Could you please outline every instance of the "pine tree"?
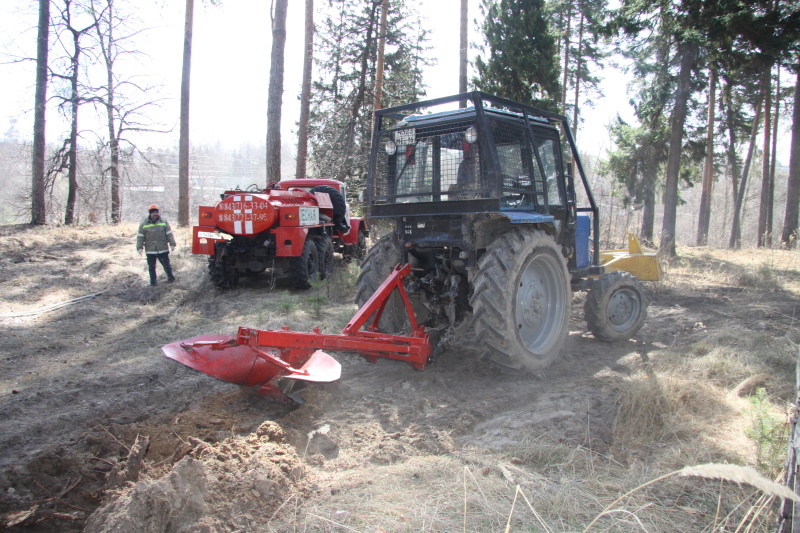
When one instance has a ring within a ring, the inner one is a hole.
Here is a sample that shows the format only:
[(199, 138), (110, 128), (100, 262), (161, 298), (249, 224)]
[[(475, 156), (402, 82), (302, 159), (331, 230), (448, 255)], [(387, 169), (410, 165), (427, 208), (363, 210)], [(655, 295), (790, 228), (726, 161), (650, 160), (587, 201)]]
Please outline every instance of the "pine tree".
[(483, 54), (475, 59), (476, 76), (472, 83), (480, 90), (527, 104), (556, 110), (561, 98), (561, 90), (557, 57), (556, 41), (546, 17), (544, 0), (482, 0), (481, 9), (484, 19), (482, 29), (485, 45), (482, 49)]
[[(331, 0), (318, 30), (318, 52), (315, 57), (319, 75), (314, 83), (309, 130), (311, 149), (310, 174), (322, 177), (331, 177), (347, 182), (351, 191), (356, 192), (363, 187), (369, 158), (379, 33), (381, 0)], [(392, 0), (389, 5), (384, 60), (384, 74), (381, 106), (386, 107), (415, 101), (425, 95), (421, 69), (429, 63), (424, 57), (428, 32), (422, 27), (415, 2)]]
[(604, 34), (607, 12), (607, 0), (556, 0), (548, 3), (548, 13), (553, 24), (553, 30), (557, 37), (557, 49), (562, 72), (562, 96), (560, 109), (563, 114), (572, 115), (573, 130), (578, 131), (580, 117), (581, 99), (592, 108), (593, 101), (589, 96), (601, 96), (599, 73), (606, 67), (605, 60), (610, 56), (610, 47)]

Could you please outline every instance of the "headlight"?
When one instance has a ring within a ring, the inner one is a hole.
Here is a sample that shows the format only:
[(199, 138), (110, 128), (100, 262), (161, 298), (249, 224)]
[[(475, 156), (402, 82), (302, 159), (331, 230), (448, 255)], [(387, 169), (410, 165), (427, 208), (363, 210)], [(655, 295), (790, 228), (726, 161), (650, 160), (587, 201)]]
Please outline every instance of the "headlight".
[(468, 127), (465, 133), (465, 140), (471, 144), (476, 142), (478, 135), (477, 128), (473, 125)]
[(392, 140), (388, 140), (385, 145), (385, 149), (386, 153), (391, 156), (395, 154), (397, 149), (396, 143)]

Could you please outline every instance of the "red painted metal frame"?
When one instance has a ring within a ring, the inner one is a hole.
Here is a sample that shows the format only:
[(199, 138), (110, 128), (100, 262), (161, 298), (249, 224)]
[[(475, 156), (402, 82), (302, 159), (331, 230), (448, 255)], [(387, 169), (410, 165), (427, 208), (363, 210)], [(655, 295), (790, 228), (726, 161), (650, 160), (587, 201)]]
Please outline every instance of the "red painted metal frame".
[[(295, 332), (286, 327), (280, 330), (263, 330), (241, 327), (235, 337), (223, 335), (208, 335), (171, 343), (161, 348), (165, 355), (194, 369), (225, 381), (258, 388), (258, 393), (266, 397), (287, 400), (277, 382), (282, 378), (308, 381), (327, 382), (339, 379), (340, 365), (323, 350), (359, 353), (374, 363), (381, 357), (408, 362), (416, 370), (423, 370), (431, 354), (432, 349), (429, 337), (422, 325), (418, 324), (404, 284), (404, 278), (412, 272), (410, 265), (397, 266), (368, 301), (361, 308), (340, 334), (323, 334), (317, 327), (311, 332)], [(412, 332), (407, 336), (382, 333), (377, 326), (392, 293), (397, 290), (407, 312)]]
[[(317, 327), (311, 332), (294, 332), (285, 327), (281, 330), (263, 330), (240, 327), (237, 337), (237, 344), (254, 347), (267, 347), (279, 350), (286, 361), (296, 361), (316, 350), (354, 352), (364, 356), (371, 362), (376, 362), (379, 357), (405, 361), (418, 370), (423, 370), (431, 353), (430, 340), (423, 327), (417, 323), (403, 280), (411, 271), (410, 265), (396, 266), (396, 268), (346, 326), (341, 334), (323, 334)], [(411, 326), (411, 333), (407, 336), (381, 333), (377, 325), (393, 290), (398, 291), (408, 314)], [(372, 322), (367, 324), (372, 316)]]

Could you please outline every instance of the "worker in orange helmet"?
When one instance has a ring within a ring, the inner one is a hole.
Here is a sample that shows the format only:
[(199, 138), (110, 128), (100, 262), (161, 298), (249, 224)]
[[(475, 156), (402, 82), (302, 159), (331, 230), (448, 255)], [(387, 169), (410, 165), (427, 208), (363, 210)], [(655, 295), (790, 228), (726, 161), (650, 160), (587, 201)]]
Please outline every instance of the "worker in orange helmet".
[(141, 255), (144, 249), (146, 254), (151, 286), (157, 285), (156, 263), (157, 259), (163, 267), (167, 275), (169, 284), (175, 281), (169, 258), (170, 246), (173, 252), (177, 246), (169, 223), (160, 216), (159, 209), (155, 203), (148, 207), (149, 214), (141, 223), (138, 230), (136, 245), (137, 252)]

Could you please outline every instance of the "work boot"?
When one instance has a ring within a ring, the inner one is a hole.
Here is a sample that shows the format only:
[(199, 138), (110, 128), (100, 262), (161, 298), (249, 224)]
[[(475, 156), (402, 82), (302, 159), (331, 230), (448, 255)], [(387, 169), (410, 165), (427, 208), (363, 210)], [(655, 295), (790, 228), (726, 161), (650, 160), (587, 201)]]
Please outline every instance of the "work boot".
[(175, 277), (169, 277), (167, 281), (169, 282), (167, 283), (173, 283), (177, 280), (176, 279)]
[(155, 281), (151, 281), (150, 284), (150, 286), (156, 286), (157, 284), (157, 282)]

